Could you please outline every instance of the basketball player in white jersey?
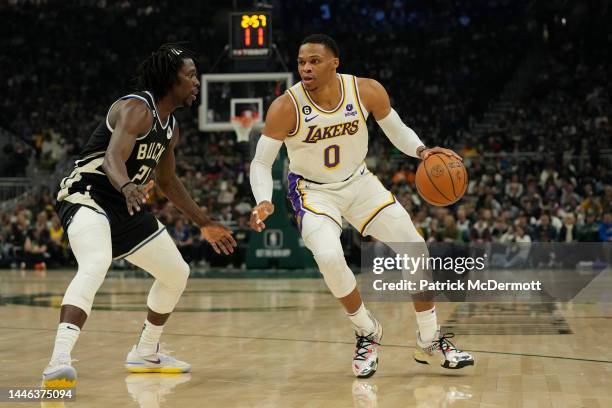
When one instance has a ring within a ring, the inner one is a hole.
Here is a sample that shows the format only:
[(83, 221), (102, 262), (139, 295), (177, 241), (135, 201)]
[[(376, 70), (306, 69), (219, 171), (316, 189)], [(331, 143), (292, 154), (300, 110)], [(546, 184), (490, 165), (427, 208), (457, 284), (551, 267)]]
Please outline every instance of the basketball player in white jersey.
[[(289, 195), (305, 245), (311, 250), (327, 285), (334, 296), (339, 299), (355, 329), (357, 342), (352, 367), (356, 377), (366, 378), (375, 374), (378, 362), (377, 348), (382, 337), (382, 326), (364, 306), (353, 274), (346, 263), (340, 241), (342, 216), (364, 236), (370, 235), (385, 243), (423, 243), (408, 214), (395, 198), (367, 168), (364, 162), (368, 147), (367, 118), (371, 113), (392, 143), (406, 155), (423, 159), (434, 153), (441, 153), (460, 158), (454, 151), (437, 147), (426, 148), (414, 131), (405, 125), (391, 106), (386, 90), (375, 80), (337, 73), (339, 49), (334, 40), (322, 33), (305, 38), (299, 50), (298, 67), (301, 80), (271, 104), (251, 167), (250, 181), (257, 204), (251, 216), (251, 226), (258, 232), (265, 228), (264, 220), (275, 210), (271, 202), (273, 187), (271, 168), (282, 144), (286, 145), (289, 158)], [(448, 339), (453, 334), (441, 335), (431, 294), (414, 294), (413, 299), (417, 323), (417, 345), (414, 357), (417, 362), (427, 364), (436, 362), (445, 368), (456, 369), (475, 364), (472, 356), (456, 348)]]

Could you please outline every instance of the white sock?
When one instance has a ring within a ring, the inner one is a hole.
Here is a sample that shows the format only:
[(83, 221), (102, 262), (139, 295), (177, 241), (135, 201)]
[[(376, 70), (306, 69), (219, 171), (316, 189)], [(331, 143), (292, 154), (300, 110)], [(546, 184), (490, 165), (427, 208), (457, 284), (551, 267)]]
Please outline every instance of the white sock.
[(151, 323), (146, 319), (144, 325), (137, 347), (138, 353), (142, 356), (148, 356), (156, 353), (157, 351), (159, 340), (161, 336), (164, 326), (157, 326)]
[(420, 341), (423, 343), (428, 344), (433, 341), (435, 336), (438, 329), (436, 312), (434, 306), (433, 308), (425, 311), (420, 312), (416, 312), (417, 328), (418, 326)]
[(58, 328), (51, 360), (52, 361), (56, 360), (60, 356), (68, 356), (70, 359), (71, 352), (79, 336), (80, 332), (80, 328), (76, 325), (69, 323), (59, 323)]
[(358, 309), (358, 310), (351, 314), (347, 314), (352, 323), (359, 329), (360, 329), (366, 334), (373, 333), (376, 327), (374, 322), (369, 315), (363, 303), (362, 303)]

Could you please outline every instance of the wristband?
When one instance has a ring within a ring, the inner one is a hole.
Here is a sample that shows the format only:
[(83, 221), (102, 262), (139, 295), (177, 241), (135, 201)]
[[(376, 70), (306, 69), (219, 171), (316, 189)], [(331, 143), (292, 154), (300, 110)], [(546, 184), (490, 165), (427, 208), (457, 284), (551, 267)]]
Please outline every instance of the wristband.
[(418, 158), (422, 158), (421, 159), (423, 158), (421, 157), (423, 152), (424, 151), (428, 149), (426, 146), (422, 145), (423, 146), (419, 146), (416, 151)]
[(132, 181), (130, 181), (126, 182), (120, 189), (120, 192), (123, 193), (123, 190), (127, 185), (132, 184), (136, 184)]

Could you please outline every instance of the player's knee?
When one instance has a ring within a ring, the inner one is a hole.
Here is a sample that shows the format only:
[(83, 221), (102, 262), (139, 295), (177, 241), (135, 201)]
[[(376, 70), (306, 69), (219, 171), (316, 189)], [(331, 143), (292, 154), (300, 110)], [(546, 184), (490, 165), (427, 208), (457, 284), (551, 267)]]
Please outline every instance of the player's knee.
[(337, 298), (341, 298), (346, 296), (352, 292), (356, 286), (356, 281), (354, 275), (348, 266), (341, 248), (337, 248), (314, 254), (314, 257), (328, 287), (332, 293)]
[(190, 272), (190, 266), (183, 260), (177, 265), (177, 270), (176, 289), (181, 293), (185, 290), (189, 276)]
[(340, 228), (333, 221), (326, 219), (318, 218), (308, 214), (303, 217), (302, 224), (302, 235), (305, 246), (314, 254), (321, 252), (327, 251), (331, 248), (341, 248), (340, 239)]
[(173, 292), (180, 294), (185, 290), (190, 272), (190, 266), (181, 258), (176, 261), (175, 265), (170, 268), (172, 273), (162, 276), (158, 274), (158, 279), (162, 281), (163, 285)]
[(337, 249), (331, 249), (327, 251), (322, 251), (314, 254), (314, 257), (319, 267), (325, 269), (326, 271), (339, 269), (343, 266), (341, 265), (346, 263), (343, 252)]
[(310, 249), (329, 289), (335, 297), (340, 298), (344, 297), (353, 291), (356, 285), (356, 281), (354, 275), (348, 266), (345, 259), (343, 250), (339, 236), (341, 231), (336, 224), (329, 220), (308, 215), (304, 217), (302, 225), (302, 234), (305, 246)]
[(78, 272), (89, 276), (98, 278), (101, 282), (103, 280), (112, 262), (112, 250), (109, 248), (99, 248), (95, 251), (93, 251), (84, 257), (80, 257), (78, 264)]
[(95, 296), (98, 290), (102, 284), (112, 261), (112, 250), (102, 248), (92, 251), (87, 257), (81, 257), (78, 266), (77, 274), (68, 287), (64, 297), (62, 303), (79, 307), (88, 315), (90, 315)]
[(166, 279), (157, 278), (152, 287), (148, 297), (147, 303), (150, 309), (158, 313), (163, 314), (172, 312), (178, 302), (186, 287), (190, 271), (189, 265), (181, 258), (172, 269), (172, 274), (167, 275)]
[(106, 270), (110, 267), (113, 258), (112, 255), (112, 251), (111, 247), (106, 249), (100, 250), (92, 253), (91, 259), (91, 263), (95, 263), (96, 265), (100, 265), (100, 267)]

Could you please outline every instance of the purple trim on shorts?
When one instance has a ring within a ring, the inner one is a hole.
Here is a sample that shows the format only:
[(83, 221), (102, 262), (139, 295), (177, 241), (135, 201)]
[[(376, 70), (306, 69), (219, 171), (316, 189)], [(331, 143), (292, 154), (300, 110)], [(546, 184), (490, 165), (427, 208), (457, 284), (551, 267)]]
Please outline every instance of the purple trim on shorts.
[(289, 172), (287, 177), (288, 179), (288, 196), (287, 196), (290, 201), (293, 208), (298, 226), (301, 232), (302, 226), (302, 220), (305, 212), (302, 201), (300, 192), (298, 191), (298, 187), (299, 181), (304, 178), (294, 173)]

